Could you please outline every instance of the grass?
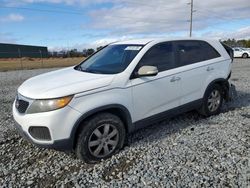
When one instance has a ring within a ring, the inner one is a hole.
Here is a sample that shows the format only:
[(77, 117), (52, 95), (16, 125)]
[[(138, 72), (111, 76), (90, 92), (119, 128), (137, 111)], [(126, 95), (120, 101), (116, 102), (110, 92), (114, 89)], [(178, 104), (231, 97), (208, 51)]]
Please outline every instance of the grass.
[(44, 68), (48, 68), (65, 67), (75, 65), (79, 63), (83, 60), (84, 60), (84, 57), (77, 57), (75, 58), (46, 58), (42, 59), (36, 58), (22, 58), (4, 59), (0, 59), (0, 71), (20, 70), (25, 69), (33, 69)]

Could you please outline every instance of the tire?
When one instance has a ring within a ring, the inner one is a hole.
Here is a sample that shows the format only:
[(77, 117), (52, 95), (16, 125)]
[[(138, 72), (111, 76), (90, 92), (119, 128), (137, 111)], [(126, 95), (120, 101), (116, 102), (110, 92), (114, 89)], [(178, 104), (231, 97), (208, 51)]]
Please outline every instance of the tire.
[(76, 148), (75, 152), (77, 157), (78, 158), (88, 163), (95, 163), (103, 159), (107, 159), (108, 158), (119, 151), (123, 147), (126, 134), (125, 128), (123, 123), (119, 117), (110, 113), (101, 113), (94, 116), (83, 124), (83, 126), (77, 140)]
[(210, 116), (219, 114), (221, 110), (221, 108), (223, 101), (223, 91), (220, 85), (216, 84), (212, 84), (214, 85), (209, 86), (206, 91), (203, 98), (203, 103), (201, 107), (198, 111), (201, 114), (207, 117)]
[(246, 53), (245, 52), (242, 56), (242, 58), (248, 58), (248, 54)]

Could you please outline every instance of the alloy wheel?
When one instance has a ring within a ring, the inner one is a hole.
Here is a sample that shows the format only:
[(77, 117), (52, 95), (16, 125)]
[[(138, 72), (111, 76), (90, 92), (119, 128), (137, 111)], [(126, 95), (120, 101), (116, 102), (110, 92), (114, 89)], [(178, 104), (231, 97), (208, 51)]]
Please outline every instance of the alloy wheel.
[(88, 145), (89, 150), (90, 152), (94, 157), (101, 158), (105, 157), (112, 153), (118, 144), (119, 140), (119, 133), (117, 129), (114, 125), (108, 124), (104, 124), (102, 125), (101, 125), (94, 130), (89, 138)]
[(215, 111), (219, 108), (221, 101), (221, 95), (219, 91), (217, 90), (213, 90), (209, 96), (208, 99), (208, 108), (210, 112), (214, 112)]

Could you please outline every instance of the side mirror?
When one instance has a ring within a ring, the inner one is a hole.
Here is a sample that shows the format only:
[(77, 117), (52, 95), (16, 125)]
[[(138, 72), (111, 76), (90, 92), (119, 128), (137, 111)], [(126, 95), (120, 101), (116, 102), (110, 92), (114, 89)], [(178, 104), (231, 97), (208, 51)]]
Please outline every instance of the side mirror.
[(137, 74), (139, 77), (146, 76), (156, 76), (158, 74), (158, 70), (157, 67), (153, 66), (144, 66), (140, 67)]

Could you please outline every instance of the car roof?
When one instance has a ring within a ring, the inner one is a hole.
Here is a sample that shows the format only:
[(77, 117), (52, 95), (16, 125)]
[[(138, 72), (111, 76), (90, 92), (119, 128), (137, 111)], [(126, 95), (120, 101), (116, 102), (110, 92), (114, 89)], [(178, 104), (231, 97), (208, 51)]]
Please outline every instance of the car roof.
[[(126, 44), (141, 45), (145, 45), (152, 42), (157, 42), (155, 43), (160, 42), (168, 41), (185, 40), (201, 40), (205, 41), (214, 40), (212, 39), (201, 38), (187, 37), (181, 37), (177, 38), (154, 38), (138, 39), (133, 39), (129, 40), (119, 41), (112, 43), (112, 45), (122, 44)], [(215, 40), (213, 41), (217, 41), (219, 40)]]
[(152, 39), (132, 39), (130, 40), (120, 41), (112, 43), (113, 44), (133, 44), (140, 45), (144, 45), (154, 40)]

